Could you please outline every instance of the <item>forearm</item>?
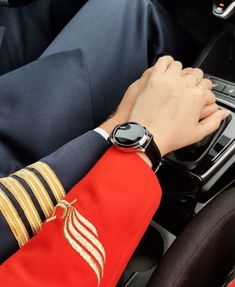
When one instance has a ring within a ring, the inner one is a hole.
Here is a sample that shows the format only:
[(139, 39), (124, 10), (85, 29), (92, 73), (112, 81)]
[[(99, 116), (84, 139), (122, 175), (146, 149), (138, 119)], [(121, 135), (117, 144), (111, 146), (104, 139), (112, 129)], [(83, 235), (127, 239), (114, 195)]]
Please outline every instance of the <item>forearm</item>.
[[(55, 219), (44, 224), (41, 232), (28, 244), (1, 266), (0, 271), (0, 283), (1, 287), (10, 286), (24, 287), (34, 286), (36, 281), (37, 286), (68, 286), (72, 287), (77, 285), (85, 287), (97, 286), (97, 282), (100, 281), (100, 286), (115, 286), (129, 259), (150, 222), (160, 203), (161, 191), (157, 178), (148, 166), (137, 155), (122, 153), (111, 147), (83, 180), (74, 187), (65, 198), (66, 205), (61, 204), (67, 209), (65, 217), (61, 219), (61, 211), (58, 206)], [(68, 211), (79, 212), (89, 223), (90, 227), (80, 229), (79, 225), (72, 227), (75, 223), (75, 218), (70, 222)], [(90, 249), (87, 244), (90, 240), (94, 249)], [(97, 232), (95, 241), (90, 236)], [(90, 238), (85, 245), (81, 242), (85, 239)], [(78, 229), (82, 237), (75, 236)], [(71, 245), (71, 237), (75, 243)], [(87, 258), (84, 254), (91, 254)], [(50, 276), (56, 272), (57, 276)], [(88, 234), (83, 232), (89, 230)], [(31, 266), (27, 271), (27, 266)], [(93, 227), (91, 232), (91, 223)]]
[(1, 244), (0, 251), (0, 262), (2, 262), (19, 248), (23, 246), (28, 240), (40, 230), (42, 222), (52, 213), (54, 207), (76, 183), (80, 181), (106, 151), (108, 147), (108, 143), (100, 135), (93, 131), (91, 131), (77, 138), (65, 145), (55, 152), (35, 163), (5, 178), (0, 179), (0, 190), (1, 196), (0, 207), (1, 211), (0, 216)]

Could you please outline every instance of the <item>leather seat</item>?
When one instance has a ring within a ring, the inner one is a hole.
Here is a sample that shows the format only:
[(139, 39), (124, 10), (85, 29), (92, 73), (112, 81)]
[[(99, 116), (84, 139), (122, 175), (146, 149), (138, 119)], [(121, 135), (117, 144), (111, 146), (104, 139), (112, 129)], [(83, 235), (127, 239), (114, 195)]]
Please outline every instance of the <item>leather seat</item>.
[(149, 282), (148, 287), (216, 287), (222, 286), (225, 281), (228, 274), (235, 262), (235, 188), (225, 191), (217, 196), (205, 207), (199, 212), (178, 238), (177, 238), (161, 261)]

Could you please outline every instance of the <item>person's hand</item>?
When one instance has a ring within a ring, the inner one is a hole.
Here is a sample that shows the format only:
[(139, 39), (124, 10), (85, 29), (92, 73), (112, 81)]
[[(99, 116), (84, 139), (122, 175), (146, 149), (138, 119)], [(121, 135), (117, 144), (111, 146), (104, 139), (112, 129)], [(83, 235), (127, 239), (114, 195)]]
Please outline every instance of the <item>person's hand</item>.
[[(111, 133), (114, 128), (119, 124), (129, 121), (132, 111), (137, 99), (141, 94), (146, 87), (146, 86), (151, 75), (153, 70), (153, 66), (145, 71), (144, 72), (142, 76), (132, 84), (130, 85), (125, 94), (115, 113), (110, 116), (105, 122), (100, 125), (100, 127), (107, 131), (109, 133)], [(187, 68), (183, 70), (182, 71), (182, 76), (191, 74), (193, 73), (195, 69), (191, 68)], [(186, 86), (192, 82), (195, 82), (195, 77), (185, 77), (185, 86)], [(201, 83), (207, 88), (211, 86), (212, 85), (210, 81), (204, 79)], [(197, 70), (198, 77), (202, 77), (201, 72), (202, 71)], [(213, 111), (214, 109), (216, 107), (213, 107)]]
[(162, 156), (172, 151), (197, 142), (217, 129), (224, 118), (230, 114), (225, 110), (219, 110), (215, 103), (215, 97), (211, 90), (211, 81), (203, 79), (203, 74), (201, 70), (197, 69), (191, 69), (182, 70), (182, 63), (175, 61), (171, 56), (164, 56), (159, 59), (153, 68), (148, 71), (145, 77), (145, 83), (144, 87), (136, 101), (130, 116), (129, 121), (137, 122), (143, 125), (153, 134), (155, 142), (158, 146)]
[(145, 71), (141, 78), (136, 81), (131, 85), (130, 85), (125, 94), (115, 113), (111, 115), (109, 119), (99, 126), (103, 129), (109, 134), (110, 134), (115, 127), (120, 124), (129, 121), (130, 116), (137, 99), (146, 87), (147, 82), (151, 73), (151, 69)]

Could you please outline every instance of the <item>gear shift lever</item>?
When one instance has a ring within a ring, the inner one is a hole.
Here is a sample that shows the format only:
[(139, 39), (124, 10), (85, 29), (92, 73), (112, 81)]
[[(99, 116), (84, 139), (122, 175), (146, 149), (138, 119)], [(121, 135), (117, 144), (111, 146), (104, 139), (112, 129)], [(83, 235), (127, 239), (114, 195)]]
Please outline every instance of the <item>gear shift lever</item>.
[(219, 17), (223, 19), (226, 19), (233, 15), (235, 12), (235, 1), (233, 0), (214, 0), (213, 7), (213, 15)]

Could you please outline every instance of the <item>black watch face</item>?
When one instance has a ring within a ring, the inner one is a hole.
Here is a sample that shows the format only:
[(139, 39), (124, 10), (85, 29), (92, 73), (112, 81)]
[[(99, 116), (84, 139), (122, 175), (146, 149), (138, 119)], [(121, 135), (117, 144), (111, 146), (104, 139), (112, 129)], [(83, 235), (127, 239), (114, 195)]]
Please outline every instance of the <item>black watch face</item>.
[(136, 144), (137, 143), (144, 137), (145, 133), (145, 129), (140, 125), (136, 123), (127, 123), (122, 125), (116, 130), (114, 138), (120, 145), (127, 146), (131, 146)]

